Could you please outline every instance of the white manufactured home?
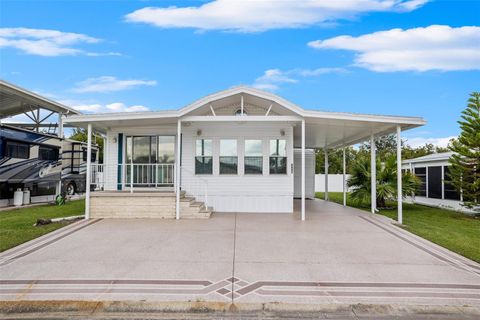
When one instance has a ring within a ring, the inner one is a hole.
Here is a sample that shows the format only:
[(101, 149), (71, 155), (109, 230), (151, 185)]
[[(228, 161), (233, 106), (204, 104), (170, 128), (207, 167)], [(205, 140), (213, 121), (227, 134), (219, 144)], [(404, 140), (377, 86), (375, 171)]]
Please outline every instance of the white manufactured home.
[(437, 153), (403, 161), (402, 170), (407, 170), (419, 178), (422, 182), (415, 195), (407, 198), (408, 201), (425, 205), (444, 208), (457, 211), (461, 211), (467, 213), (472, 213), (473, 211), (461, 205), (463, 201), (462, 194), (455, 189), (448, 181), (448, 177), (450, 165), (449, 160), (454, 153), (452, 152), (444, 152), (442, 153)]
[[(306, 110), (274, 94), (248, 87), (242, 86), (218, 92), (200, 99), (178, 110), (134, 113), (117, 113), (67, 116), (62, 120), (71, 125), (87, 128), (90, 136), (92, 131), (105, 135), (104, 165), (89, 165), (92, 191), (87, 194), (86, 217), (142, 217), (181, 218), (208, 217), (211, 212), (253, 212), (292, 213), (294, 209), (294, 196), (301, 198), (300, 217), (305, 220), (305, 199), (312, 196), (314, 179), (314, 166), (310, 160), (312, 153), (309, 149), (322, 148), (326, 150), (341, 148), (383, 135), (394, 133), (400, 138), (400, 131), (420, 126), (426, 123), (422, 118), (414, 117), (372, 115)], [(375, 161), (375, 149), (371, 159)]]

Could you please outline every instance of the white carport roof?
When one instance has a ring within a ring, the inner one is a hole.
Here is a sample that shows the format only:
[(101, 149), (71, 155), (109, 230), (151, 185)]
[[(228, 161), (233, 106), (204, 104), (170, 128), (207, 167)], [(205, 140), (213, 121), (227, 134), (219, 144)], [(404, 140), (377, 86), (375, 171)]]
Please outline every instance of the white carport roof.
[[(300, 146), (301, 130), (300, 122), (305, 119), (306, 131), (306, 148), (333, 148), (353, 144), (367, 140), (372, 134), (379, 135), (394, 133), (399, 124), (403, 131), (423, 125), (427, 122), (420, 117), (389, 116), (349, 113), (318, 111), (304, 109), (274, 94), (245, 86), (239, 86), (212, 94), (182, 108), (178, 110), (147, 112), (115, 113), (83, 115), (76, 115), (65, 117), (64, 122), (84, 128), (90, 122), (96, 131), (103, 132), (111, 128), (136, 127), (140, 126), (149, 127), (164, 124), (176, 124), (179, 119), (183, 121), (242, 122), (247, 121), (282, 121), (296, 124), (294, 131), (294, 146)], [(257, 103), (264, 101), (267, 107), (276, 111), (276, 115), (250, 116), (239, 117), (235, 116), (206, 116), (197, 114), (201, 110), (209, 110), (210, 106), (220, 101), (229, 102), (243, 95)]]
[(5, 118), (10, 117), (40, 108), (51, 111), (52, 112), (64, 114), (72, 114), (79, 115), (81, 113), (74, 109), (54, 101), (41, 96), (35, 93), (15, 85), (3, 80), (0, 80), (0, 118)]

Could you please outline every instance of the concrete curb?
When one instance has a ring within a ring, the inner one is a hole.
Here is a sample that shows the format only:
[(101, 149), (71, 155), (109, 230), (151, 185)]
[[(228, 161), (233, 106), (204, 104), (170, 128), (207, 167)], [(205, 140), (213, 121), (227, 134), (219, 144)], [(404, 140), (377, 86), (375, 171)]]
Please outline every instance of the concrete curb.
[(480, 308), (469, 306), (458, 306), (440, 305), (436, 306), (426, 305), (362, 304), (299, 304), (272, 302), (268, 303), (245, 303), (233, 304), (229, 302), (209, 302), (201, 301), (167, 302), (127, 301), (57, 301), (0, 301), (0, 314), (4, 316), (18, 314), (43, 313), (70, 313), (95, 314), (134, 313), (249, 313), (259, 312), (285, 313), (316, 313), (340, 315), (396, 316), (415, 315), (455, 315), (459, 317), (480, 317)]

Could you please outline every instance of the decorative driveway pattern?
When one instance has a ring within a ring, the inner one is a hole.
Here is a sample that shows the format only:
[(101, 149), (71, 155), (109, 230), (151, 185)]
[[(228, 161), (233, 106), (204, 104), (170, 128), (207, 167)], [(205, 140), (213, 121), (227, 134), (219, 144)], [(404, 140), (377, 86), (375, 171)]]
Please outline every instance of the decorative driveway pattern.
[(297, 214), (242, 214), (218, 213), (208, 220), (101, 220), (81, 221), (0, 254), (0, 300), (105, 300), (195, 301), (250, 303), (281, 302), (296, 303), (379, 303), (480, 306), (480, 265), (392, 225), (389, 219), (327, 202), (316, 200), (307, 202), (308, 221), (301, 222)]

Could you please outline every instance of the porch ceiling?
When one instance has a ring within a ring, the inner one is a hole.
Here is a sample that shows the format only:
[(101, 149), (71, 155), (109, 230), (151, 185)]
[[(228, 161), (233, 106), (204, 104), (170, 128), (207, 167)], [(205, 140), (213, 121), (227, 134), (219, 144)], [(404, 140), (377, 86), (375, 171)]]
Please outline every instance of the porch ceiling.
[[(377, 136), (395, 133), (397, 125), (401, 125), (402, 131), (410, 129), (419, 126), (418, 124), (412, 124), (399, 122), (397, 123), (377, 121), (366, 121), (316, 118), (305, 118), (305, 144), (307, 148), (322, 148), (326, 147), (332, 149), (355, 144), (368, 140), (372, 134)], [(294, 129), (294, 147), (301, 147), (301, 125), (296, 125)]]

